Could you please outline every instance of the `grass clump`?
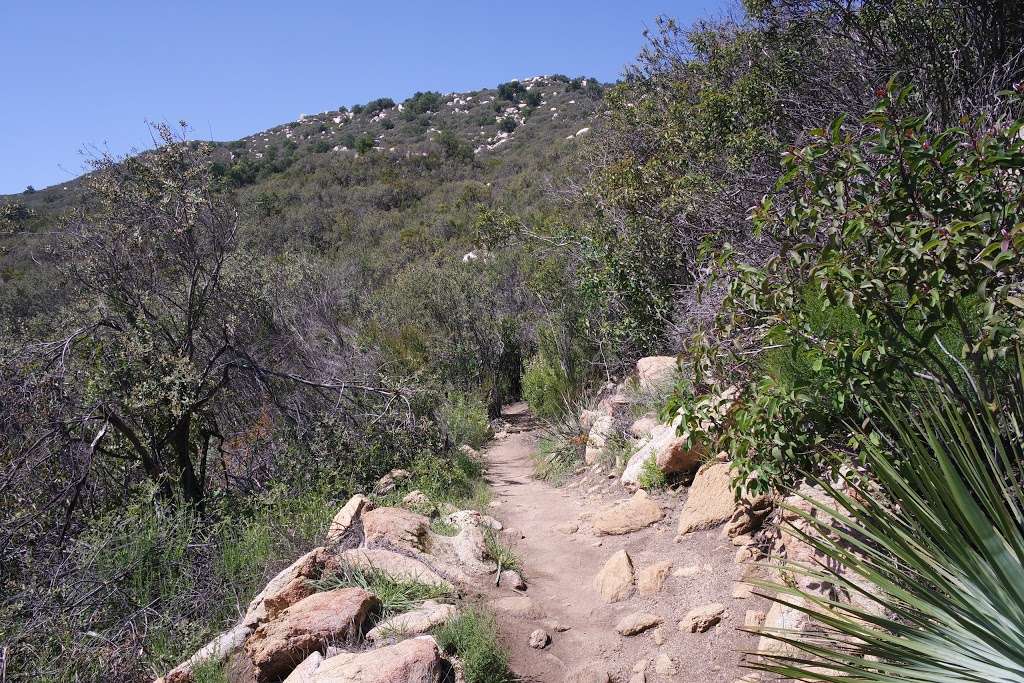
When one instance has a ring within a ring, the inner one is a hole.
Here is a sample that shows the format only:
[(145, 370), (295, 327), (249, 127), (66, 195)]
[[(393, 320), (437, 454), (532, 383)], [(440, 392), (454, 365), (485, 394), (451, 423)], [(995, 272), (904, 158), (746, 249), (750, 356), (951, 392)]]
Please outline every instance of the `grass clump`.
[(647, 490), (653, 490), (665, 488), (668, 484), (668, 480), (666, 474), (658, 467), (656, 458), (651, 457), (644, 461), (636, 484), (641, 488)]
[(458, 657), (463, 662), (465, 683), (511, 683), (516, 680), (509, 668), (507, 655), (499, 643), (496, 623), (492, 615), (476, 607), (466, 610), (434, 631), (434, 635), (443, 650)]
[(352, 565), (342, 565), (331, 575), (313, 583), (317, 590), (326, 591), (349, 587), (358, 587), (375, 594), (382, 606), (377, 621), (383, 621), (395, 615), (415, 609), (427, 600), (444, 600), (453, 598), (451, 590), (443, 586), (433, 585), (414, 580), (396, 578), (379, 569), (359, 567)]
[(456, 394), (447, 400), (440, 410), (441, 416), (447, 426), (450, 439), (456, 444), (467, 444), (476, 449), (484, 445), (491, 435), (486, 403), (477, 396), (464, 394)]
[(498, 565), (498, 571), (511, 570), (520, 570), (521, 563), (518, 557), (510, 546), (502, 541), (493, 529), (487, 529), (485, 532), (485, 544), (487, 553)]

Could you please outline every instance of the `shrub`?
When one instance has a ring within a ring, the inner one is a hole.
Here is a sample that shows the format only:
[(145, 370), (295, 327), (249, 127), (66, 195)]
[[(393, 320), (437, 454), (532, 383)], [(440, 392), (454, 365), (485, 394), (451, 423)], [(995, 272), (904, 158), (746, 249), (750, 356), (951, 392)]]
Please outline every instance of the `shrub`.
[(569, 436), (554, 431), (540, 438), (534, 454), (534, 473), (537, 478), (546, 481), (556, 487), (562, 486), (575, 469), (582, 463), (582, 438), (578, 434), (575, 441)]
[(498, 572), (506, 570), (521, 570), (521, 562), (511, 546), (502, 541), (497, 532), (492, 529), (485, 529), (485, 542), (487, 555), (498, 564)]
[(356, 152), (361, 155), (365, 155), (375, 148), (375, 140), (370, 134), (364, 134), (356, 139), (354, 147)]
[[(790, 532), (810, 545), (823, 560), (812, 566), (788, 566), (789, 571), (831, 588), (828, 592), (767, 584), (780, 592), (775, 599), (807, 614), (819, 629), (811, 633), (765, 630), (764, 635), (787, 643), (792, 653), (770, 655), (755, 668), (798, 680), (819, 680), (822, 663), (837, 680), (880, 681), (1019, 681), (1024, 670), (1024, 598), (1018, 588), (1024, 584), (1024, 511), (1021, 500), (1019, 463), (1024, 461), (1024, 404), (1024, 369), (1018, 356), (1013, 373), (1013, 399), (1001, 406), (992, 405), (981, 392), (957, 396), (935, 389), (902, 400), (875, 405), (891, 441), (861, 431), (868, 478), (844, 476), (838, 486), (813, 478), (835, 502), (828, 503), (808, 498), (812, 513), (802, 513)], [(858, 596), (858, 607), (837, 596)], [(844, 567), (842, 575), (828, 568)]]
[(475, 448), (479, 448), (491, 437), (491, 432), (486, 403), (477, 396), (453, 393), (441, 408), (441, 417), (447, 428), (449, 437), (455, 445), (467, 444)]
[(637, 481), (639, 488), (647, 490), (652, 490), (664, 488), (668, 485), (668, 480), (666, 474), (658, 467), (656, 458), (652, 457), (643, 462)]
[(479, 608), (472, 607), (464, 610), (455, 619), (451, 620), (433, 632), (441, 648), (459, 657), (463, 664), (466, 683), (513, 683), (516, 679), (508, 667), (508, 658), (498, 639), (497, 626), (493, 616)]
[(315, 582), (315, 588), (319, 591), (326, 591), (348, 587), (356, 587), (361, 588), (375, 595), (381, 601), (381, 610), (376, 617), (378, 621), (383, 621), (397, 614), (412, 610), (420, 606), (425, 600), (448, 600), (454, 597), (451, 590), (441, 585), (423, 583), (418, 581), (393, 577), (381, 570), (350, 565), (342, 565), (328, 576)]
[(510, 116), (505, 116), (501, 121), (499, 125), (499, 129), (504, 132), (508, 133), (512, 133), (517, 128), (518, 124), (514, 118)]
[(544, 418), (554, 418), (560, 415), (563, 409), (565, 398), (573, 388), (563, 369), (544, 354), (539, 354), (527, 362), (522, 381), (523, 396), (537, 416)]
[(408, 116), (413, 117), (430, 112), (435, 112), (439, 110), (443, 102), (441, 93), (430, 91), (425, 92), (417, 92), (411, 97), (405, 100), (403, 104), (404, 111), (408, 112)]
[(525, 87), (519, 81), (512, 81), (500, 84), (497, 89), (497, 98), (500, 100), (515, 101), (523, 94), (527, 92)]

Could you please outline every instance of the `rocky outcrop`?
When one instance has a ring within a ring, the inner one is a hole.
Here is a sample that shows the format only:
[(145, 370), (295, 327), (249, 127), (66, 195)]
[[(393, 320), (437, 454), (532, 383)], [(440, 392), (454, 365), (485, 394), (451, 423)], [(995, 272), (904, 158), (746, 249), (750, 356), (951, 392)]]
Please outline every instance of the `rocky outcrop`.
[(310, 582), (319, 578), (329, 566), (335, 566), (333, 556), (320, 546), (299, 558), (294, 563), (277, 574), (251, 602), (240, 625), (253, 628), (300, 600), (312, 594), (314, 590)]
[(441, 683), (452, 668), (442, 657), (435, 640), (430, 636), (421, 636), (402, 641), (390, 646), (358, 653), (341, 653), (327, 659), (322, 659), (309, 675), (309, 683)]
[[(330, 523), (326, 539), (326, 544), (332, 546), (340, 544), (346, 547), (356, 547), (363, 542), (362, 526), (360, 520), (361, 515), (372, 508), (372, 504), (366, 496), (357, 493), (336, 514)], [(350, 543), (346, 544), (341, 541), (354, 537), (354, 544)]]
[(639, 490), (632, 497), (613, 505), (597, 513), (591, 521), (594, 529), (597, 534), (617, 535), (629, 533), (646, 527), (662, 519), (664, 515), (659, 505), (651, 499), (645, 491)]
[(418, 559), (392, 551), (381, 549), (360, 549), (345, 550), (339, 558), (342, 563), (360, 568), (379, 570), (397, 579), (413, 581), (441, 587), (454, 591), (454, 586), (434, 570)]
[(630, 458), (621, 477), (622, 484), (629, 490), (637, 487), (646, 463), (653, 459), (657, 468), (665, 474), (672, 474), (688, 472), (698, 467), (704, 451), (698, 448), (687, 448), (683, 438), (677, 435), (674, 427), (659, 424), (652, 431), (649, 438)]
[(426, 550), (429, 527), (429, 519), (422, 515), (403, 508), (385, 507), (367, 511), (362, 516), (363, 529), (367, 547), (392, 547), (420, 551)]
[(710, 528), (728, 521), (733, 515), (735, 507), (731, 484), (730, 463), (713, 463), (700, 468), (691, 486), (679, 520), (677, 533), (679, 537), (691, 532)]
[(637, 382), (641, 391), (653, 393), (666, 391), (671, 388), (678, 369), (677, 359), (673, 356), (653, 356), (639, 359), (636, 364)]
[(457, 611), (453, 605), (439, 603), (432, 600), (428, 600), (413, 610), (395, 615), (379, 623), (366, 634), (366, 640), (372, 643), (380, 642), (391, 638), (422, 634), (454, 617)]
[(379, 606), (379, 601), (374, 595), (360, 588), (343, 588), (311, 595), (289, 607), (274, 619), (259, 626), (246, 641), (245, 650), (254, 668), (257, 683), (264, 683), (282, 678), (299, 662), (315, 651), (322, 653), (329, 644), (351, 640), (357, 637), (370, 613)]
[(621, 601), (630, 597), (634, 591), (634, 580), (633, 565), (630, 557), (625, 550), (620, 550), (611, 557), (595, 577), (594, 582), (594, 587), (604, 601), (610, 603)]

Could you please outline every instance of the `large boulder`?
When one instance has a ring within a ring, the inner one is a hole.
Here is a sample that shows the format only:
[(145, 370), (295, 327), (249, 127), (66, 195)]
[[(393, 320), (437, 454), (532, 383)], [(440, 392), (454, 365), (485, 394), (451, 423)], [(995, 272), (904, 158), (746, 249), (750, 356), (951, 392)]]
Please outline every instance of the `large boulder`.
[(640, 438), (649, 438), (653, 432), (660, 424), (658, 417), (652, 414), (647, 414), (635, 420), (628, 429), (629, 433), (635, 437)]
[(631, 558), (625, 550), (619, 550), (609, 559), (595, 577), (594, 582), (594, 587), (604, 601), (610, 603), (618, 602), (628, 598), (634, 593), (634, 576)]
[(684, 439), (676, 434), (675, 428), (669, 425), (658, 425), (651, 433), (650, 437), (638, 451), (632, 455), (623, 472), (621, 479), (623, 485), (629, 490), (637, 487), (646, 462), (653, 459), (658, 469), (665, 474), (673, 474), (691, 471), (699, 466), (704, 450), (697, 448), (686, 448)]
[(164, 683), (191, 683), (194, 679), (194, 670), (200, 666), (212, 663), (220, 664), (226, 660), (242, 647), (246, 639), (253, 630), (245, 625), (238, 625), (233, 628), (219, 635), (193, 654), (190, 658), (180, 664), (172, 670), (162, 679)]
[(247, 639), (245, 650), (254, 668), (256, 683), (264, 683), (281, 679), (313, 651), (322, 653), (328, 645), (338, 642), (353, 641), (360, 635), (366, 617), (380, 606), (379, 600), (372, 594), (360, 588), (342, 588), (308, 596), (283, 611), (273, 620), (260, 625)]
[(326, 544), (331, 546), (340, 545), (351, 547), (356, 547), (362, 543), (363, 537), (361, 529), (360, 519), (362, 514), (372, 508), (372, 503), (367, 497), (357, 493), (336, 514), (331, 523), (326, 538)]
[(662, 392), (671, 388), (679, 365), (675, 356), (653, 356), (639, 359), (636, 364), (637, 380), (640, 390), (646, 392)]
[(366, 545), (370, 547), (391, 547), (410, 550), (425, 551), (429, 530), (429, 519), (422, 515), (399, 507), (383, 507), (364, 512), (362, 519)]
[(628, 533), (644, 528), (662, 519), (664, 515), (659, 505), (651, 499), (645, 491), (639, 490), (631, 497), (615, 504), (597, 513), (591, 521), (594, 529), (597, 534), (618, 535)]
[(315, 591), (309, 582), (320, 578), (327, 568), (334, 566), (334, 558), (325, 548), (319, 547), (307, 553), (277, 574), (250, 603), (240, 625), (252, 628), (271, 618), (288, 607), (311, 594)]
[(463, 526), (457, 535), (450, 537), (433, 534), (429, 535), (426, 549), (440, 564), (454, 569), (453, 574), (465, 574), (477, 576), (490, 574), (496, 571), (497, 565), (488, 556), (486, 538), (482, 527), (468, 524)]
[(309, 678), (310, 683), (442, 683), (451, 672), (451, 665), (443, 659), (434, 638), (429, 635), (408, 639), (387, 647), (356, 653), (341, 653), (320, 662)]
[(585, 462), (588, 464), (593, 464), (599, 461), (604, 454), (608, 439), (612, 436), (614, 429), (614, 419), (609, 415), (601, 415), (594, 422), (589, 432), (585, 452)]
[(693, 481), (679, 519), (677, 539), (690, 532), (711, 528), (727, 521), (732, 517), (735, 507), (731, 484), (730, 463), (713, 463), (701, 467)]
[(338, 559), (340, 563), (363, 569), (376, 569), (398, 580), (415, 581), (434, 586), (439, 586), (454, 592), (454, 586), (434, 570), (418, 559), (385, 549), (352, 549), (342, 552)]
[(455, 616), (457, 609), (451, 604), (442, 604), (432, 600), (428, 600), (415, 609), (395, 615), (379, 623), (366, 634), (366, 639), (372, 643), (378, 643), (392, 637), (398, 637), (423, 634)]

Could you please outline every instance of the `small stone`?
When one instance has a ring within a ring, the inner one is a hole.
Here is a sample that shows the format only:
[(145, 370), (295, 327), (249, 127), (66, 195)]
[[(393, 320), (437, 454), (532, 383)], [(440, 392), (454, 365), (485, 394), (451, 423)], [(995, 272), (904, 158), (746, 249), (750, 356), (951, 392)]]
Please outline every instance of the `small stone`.
[(522, 577), (517, 571), (511, 570), (503, 570), (499, 576), (499, 586), (506, 587), (516, 590), (526, 590), (526, 585)]
[(563, 679), (563, 683), (610, 683), (610, 676), (607, 670), (602, 666), (598, 664), (586, 664), (569, 671)]
[(648, 594), (657, 593), (662, 587), (668, 575), (672, 565), (672, 561), (668, 560), (664, 560), (649, 566), (640, 571), (637, 576), (637, 585), (638, 591), (642, 594)]
[(656, 645), (661, 646), (666, 642), (666, 638), (664, 630), (660, 627), (654, 629), (653, 634), (653, 639)]
[(641, 673), (645, 671), (650, 663), (649, 659), (644, 658), (637, 661), (634, 665), (632, 669), (633, 673)]
[(638, 672), (632, 674), (629, 680), (629, 683), (646, 683), (646, 675), (642, 672)]
[(530, 634), (529, 643), (530, 647), (537, 649), (542, 649), (546, 647), (550, 640), (549, 635), (542, 629), (536, 629)]
[(679, 672), (674, 660), (664, 653), (660, 653), (655, 662), (655, 670), (659, 675), (666, 676), (672, 676)]
[(566, 522), (556, 526), (555, 529), (561, 533), (568, 535), (575, 534), (578, 530), (580, 524), (573, 522)]
[(598, 534), (619, 535), (629, 533), (651, 525), (663, 518), (664, 514), (659, 505), (649, 497), (645, 491), (639, 490), (630, 498), (619, 502), (601, 511), (594, 519), (592, 523), (595, 530)]
[(616, 631), (621, 635), (626, 636), (632, 636), (659, 625), (664, 622), (660, 616), (646, 612), (637, 612), (627, 616), (620, 620), (616, 627)]
[(556, 632), (564, 632), (570, 630), (571, 626), (566, 625), (559, 622), (553, 619), (550, 619), (543, 622), (546, 627)]
[(709, 603), (690, 610), (679, 623), (679, 629), (683, 631), (687, 631), (692, 633), (705, 632), (720, 621), (725, 611), (725, 607), (718, 603)]
[(760, 628), (764, 623), (766, 616), (765, 612), (757, 610), (747, 610), (744, 619), (744, 627), (750, 629)]
[(753, 593), (754, 587), (749, 584), (741, 582), (734, 583), (732, 594), (733, 599), (749, 599)]
[(605, 601), (611, 603), (623, 600), (631, 596), (634, 591), (634, 583), (633, 566), (628, 553), (624, 550), (620, 550), (609, 559), (594, 579), (594, 587)]
[(753, 537), (749, 534), (742, 534), (734, 537), (731, 542), (735, 546), (740, 547), (750, 545), (753, 543)]

